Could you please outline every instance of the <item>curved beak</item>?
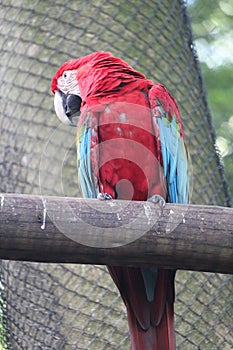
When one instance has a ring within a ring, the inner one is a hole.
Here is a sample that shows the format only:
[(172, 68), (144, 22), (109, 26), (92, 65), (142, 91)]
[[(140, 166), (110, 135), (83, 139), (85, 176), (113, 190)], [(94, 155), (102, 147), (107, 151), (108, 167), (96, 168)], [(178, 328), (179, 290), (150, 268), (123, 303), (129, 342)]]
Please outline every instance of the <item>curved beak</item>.
[(82, 101), (81, 97), (77, 95), (69, 94), (65, 94), (61, 91), (56, 90), (55, 92), (54, 101), (54, 105), (55, 111), (58, 117), (62, 123), (73, 126), (77, 126), (76, 125), (72, 120), (75, 115), (79, 115), (80, 113), (80, 109)]

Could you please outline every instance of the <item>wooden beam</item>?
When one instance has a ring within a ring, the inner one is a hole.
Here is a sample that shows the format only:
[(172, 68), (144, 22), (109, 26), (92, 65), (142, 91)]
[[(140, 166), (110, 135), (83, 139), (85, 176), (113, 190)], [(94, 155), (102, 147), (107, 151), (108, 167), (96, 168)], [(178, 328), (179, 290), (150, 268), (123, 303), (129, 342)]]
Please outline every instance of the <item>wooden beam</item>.
[(159, 267), (181, 269), (227, 273), (233, 273), (233, 208), (214, 206), (186, 205), (167, 204), (163, 210), (157, 205), (147, 202), (123, 201), (70, 198), (50, 197), (45, 197), (30, 195), (0, 194), (0, 258), (5, 259), (62, 263), (60, 262), (114, 265), (143, 266), (155, 265)]

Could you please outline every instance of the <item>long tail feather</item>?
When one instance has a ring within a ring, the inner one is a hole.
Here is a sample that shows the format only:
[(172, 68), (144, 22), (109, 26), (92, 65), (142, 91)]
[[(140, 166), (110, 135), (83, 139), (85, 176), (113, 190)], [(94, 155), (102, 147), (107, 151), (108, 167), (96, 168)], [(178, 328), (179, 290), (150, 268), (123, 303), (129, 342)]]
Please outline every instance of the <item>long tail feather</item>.
[(175, 350), (174, 314), (174, 281), (175, 271), (169, 270), (158, 270), (158, 274), (154, 294), (154, 298), (152, 301), (148, 301), (141, 269), (137, 268), (121, 267), (109, 267), (109, 271), (121, 294), (123, 300), (126, 306), (131, 342), (131, 350)]

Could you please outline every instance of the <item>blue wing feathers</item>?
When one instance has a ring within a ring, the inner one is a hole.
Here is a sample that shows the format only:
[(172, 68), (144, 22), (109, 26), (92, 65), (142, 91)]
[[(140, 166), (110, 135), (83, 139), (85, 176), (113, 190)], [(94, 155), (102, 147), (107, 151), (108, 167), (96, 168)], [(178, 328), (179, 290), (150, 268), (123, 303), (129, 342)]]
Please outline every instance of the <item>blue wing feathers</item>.
[(98, 193), (98, 192), (91, 165), (90, 151), (91, 145), (91, 135), (92, 131), (91, 128), (87, 128), (84, 124), (80, 136), (77, 149), (78, 150), (77, 154), (78, 160), (78, 170), (79, 180), (82, 191), (85, 198), (96, 198)]
[(175, 116), (169, 124), (168, 120), (165, 115), (158, 118), (158, 122), (160, 137), (162, 155), (163, 163), (164, 175), (167, 181), (169, 202), (178, 203), (188, 203), (188, 193), (187, 189), (188, 185), (188, 168), (187, 157), (185, 148), (184, 143), (177, 129), (176, 121)]

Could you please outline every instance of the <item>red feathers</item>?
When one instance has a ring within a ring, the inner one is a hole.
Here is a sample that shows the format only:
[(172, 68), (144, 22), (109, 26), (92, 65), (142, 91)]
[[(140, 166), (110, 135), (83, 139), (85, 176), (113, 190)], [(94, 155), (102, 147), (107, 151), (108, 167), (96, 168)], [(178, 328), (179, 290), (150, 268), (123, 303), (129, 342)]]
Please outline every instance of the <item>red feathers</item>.
[[(52, 91), (59, 90), (58, 81), (65, 71), (72, 71), (74, 78), (70, 86), (77, 85), (80, 96), (82, 100), (81, 114), (78, 125), (79, 133), (78, 139), (79, 155), (79, 170), (82, 180), (81, 186), (85, 196), (95, 197), (97, 192), (108, 193), (112, 198), (144, 201), (153, 195), (161, 195), (166, 201), (170, 198), (177, 198), (177, 192), (187, 192), (178, 186), (186, 186), (187, 180), (186, 158), (182, 158), (181, 149), (185, 149), (183, 145), (183, 131), (178, 108), (174, 99), (164, 87), (159, 84), (155, 85), (141, 73), (136, 71), (124, 61), (106, 52), (96, 52), (87, 56), (66, 62), (58, 70), (52, 81), (51, 87)], [(175, 350), (174, 321), (174, 280), (175, 272), (171, 270), (156, 269), (156, 267), (147, 268), (109, 267), (111, 275), (120, 292), (127, 309), (131, 341), (131, 350)], [(63, 95), (72, 94), (66, 86)], [(96, 182), (95, 192), (92, 191), (94, 178)], [(162, 142), (162, 137), (169, 142)], [(65, 86), (65, 78), (61, 86)], [(167, 175), (164, 176), (165, 166)], [(169, 177), (171, 171), (174, 176)], [(171, 145), (170, 149), (166, 144)]]
[(77, 79), (83, 101), (85, 101), (88, 96), (97, 98), (110, 97), (109, 95), (119, 93), (124, 85), (141, 80), (145, 80), (145, 76), (141, 73), (135, 70), (120, 58), (114, 57), (111, 53), (99, 51), (101, 52), (96, 52), (89, 55), (65, 62), (58, 70), (52, 80), (51, 87), (53, 93), (57, 88), (57, 80), (66, 70), (77, 70)]
[(126, 306), (131, 340), (131, 350), (175, 350), (174, 314), (174, 310), (173, 306), (174, 302), (174, 271), (164, 270), (158, 270), (156, 285), (156, 290), (154, 296), (154, 300), (148, 303), (144, 283), (140, 269), (136, 268), (120, 267), (109, 267), (109, 271), (120, 292)]

